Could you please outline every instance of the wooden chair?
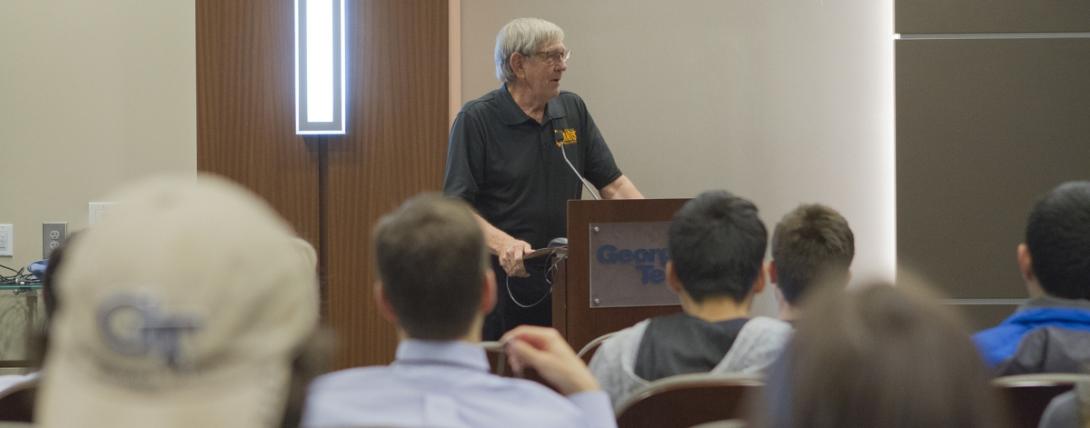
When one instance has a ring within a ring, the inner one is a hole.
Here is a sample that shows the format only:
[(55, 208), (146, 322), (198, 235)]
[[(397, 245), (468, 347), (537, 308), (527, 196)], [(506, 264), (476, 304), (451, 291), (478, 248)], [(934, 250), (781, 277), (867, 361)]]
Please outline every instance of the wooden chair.
[(1015, 428), (1025, 427), (1030, 428), (1037, 427), (1045, 409), (1056, 396), (1073, 389), (1077, 382), (1090, 382), (1090, 375), (1051, 373), (1017, 375), (1000, 377), (993, 380), (993, 385), (1000, 389), (1011, 419), (1011, 426)]
[(35, 397), (38, 389), (39, 380), (36, 378), (10, 387), (0, 395), (0, 421), (7, 422), (17, 422), (32, 423), (34, 418)]
[(759, 392), (763, 384), (758, 376), (746, 374), (714, 374), (702, 373), (674, 376), (658, 380), (637, 391), (616, 406), (617, 421), (619, 428), (653, 427), (660, 428), (685, 428), (704, 423), (716, 421), (744, 419), (750, 397), (755, 397)]
[(582, 347), (577, 354), (584, 362), (584, 363), (589, 365), (591, 359), (598, 348), (604, 341), (615, 334), (617, 332), (611, 332), (600, 336), (594, 339)]

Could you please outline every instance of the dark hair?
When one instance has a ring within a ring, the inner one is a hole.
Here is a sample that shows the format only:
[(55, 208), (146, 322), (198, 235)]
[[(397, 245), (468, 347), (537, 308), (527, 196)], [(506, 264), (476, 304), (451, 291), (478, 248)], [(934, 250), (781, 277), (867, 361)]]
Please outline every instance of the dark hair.
[(774, 261), (778, 278), (777, 284), (787, 302), (794, 305), (810, 286), (817, 283), (820, 278), (823, 283), (835, 283), (841, 286), (846, 285), (848, 270), (854, 256), (854, 235), (846, 220), (835, 209), (819, 204), (800, 205), (800, 206), (785, 215), (775, 227), (772, 240), (772, 257)]
[(711, 296), (727, 296), (741, 302), (749, 293), (760, 272), (767, 244), (767, 230), (758, 216), (758, 209), (749, 201), (724, 191), (708, 191), (687, 202), (675, 215), (669, 229), (669, 254), (675, 270), (686, 292), (697, 302)]
[(61, 245), (51, 251), (42, 280), (42, 291), (45, 314), (45, 319), (47, 323), (51, 320), (58, 307), (57, 294), (57, 278), (61, 268), (65, 261), (65, 256), (68, 250), (73, 244), (77, 236), (81, 234), (80, 232), (73, 232), (67, 236)]
[(1055, 188), (1036, 204), (1028, 218), (1025, 235), (1025, 242), (1031, 255), (1033, 271), (1044, 291), (1053, 296), (1071, 299), (1090, 299), (1090, 181), (1073, 181), (1064, 183)]
[(28, 338), (28, 345), (30, 365), (34, 367), (40, 367), (44, 365), (45, 358), (50, 346), (50, 334), (52, 319), (58, 308), (57, 294), (58, 286), (57, 281), (61, 268), (65, 263), (65, 255), (74, 243), (77, 237), (82, 232), (73, 232), (67, 236), (61, 245), (51, 251), (41, 282), (41, 293), (43, 297), (44, 315), (44, 328)]
[(284, 428), (293, 428), (301, 426), (302, 418), (305, 408), (308, 387), (313, 380), (320, 375), (328, 372), (335, 346), (335, 334), (330, 327), (319, 327), (314, 333), (305, 339), (303, 343), (298, 346), (291, 362), (291, 373), (286, 393), (284, 410), (279, 427)]
[(374, 245), (378, 271), (385, 294), (397, 315), (400, 327), (412, 338), (431, 340), (452, 340), (467, 334), (477, 314), (482, 296), (482, 285), (487, 261), (483, 235), (466, 203), (434, 194), (426, 194), (410, 199), (394, 212), (383, 217), (374, 231)]
[(758, 426), (785, 428), (795, 427), (824, 428), (857, 426), (901, 428), (979, 428), (1004, 426), (1005, 420), (996, 389), (989, 384), (990, 376), (960, 317), (925, 290), (899, 281), (897, 286), (881, 282), (846, 291), (824, 286), (806, 299), (805, 322), (800, 325), (780, 362), (776, 364), (768, 379), (765, 409), (757, 417), (763, 421)]

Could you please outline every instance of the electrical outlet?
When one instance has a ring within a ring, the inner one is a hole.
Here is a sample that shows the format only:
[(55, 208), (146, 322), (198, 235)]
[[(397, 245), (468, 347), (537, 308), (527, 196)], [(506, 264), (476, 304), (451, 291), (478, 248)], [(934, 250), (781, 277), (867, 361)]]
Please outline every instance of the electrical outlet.
[(113, 202), (89, 202), (88, 225), (93, 225), (99, 223), (107, 214), (110, 208), (111, 208), (116, 204)]
[(42, 224), (42, 259), (48, 259), (53, 251), (61, 245), (66, 238), (67, 222), (47, 222)]
[(0, 224), (0, 256), (14, 256), (14, 229), (12, 224)]

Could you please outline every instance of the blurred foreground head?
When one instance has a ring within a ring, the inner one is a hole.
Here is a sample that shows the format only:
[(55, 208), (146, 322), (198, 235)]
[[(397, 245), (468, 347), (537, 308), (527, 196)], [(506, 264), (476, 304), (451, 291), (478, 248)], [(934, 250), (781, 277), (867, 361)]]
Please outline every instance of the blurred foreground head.
[(69, 250), (56, 288), (62, 304), (53, 321), (52, 342), (36, 414), (39, 424), (46, 427), (215, 426), (249, 427), (279, 426), (283, 422), (294, 362), (318, 324), (318, 295), (313, 261), (306, 257), (290, 228), (263, 202), (244, 189), (220, 178), (161, 178), (137, 183), (110, 197), (117, 205), (106, 219), (83, 233)]
[(847, 291), (824, 286), (804, 302), (805, 318), (784, 356), (769, 378), (764, 426), (809, 428), (864, 426), (901, 428), (972, 427), (1002, 427), (1004, 423), (995, 390), (989, 383), (990, 377), (959, 316), (939, 301), (917, 280), (902, 280), (896, 285), (878, 282)]

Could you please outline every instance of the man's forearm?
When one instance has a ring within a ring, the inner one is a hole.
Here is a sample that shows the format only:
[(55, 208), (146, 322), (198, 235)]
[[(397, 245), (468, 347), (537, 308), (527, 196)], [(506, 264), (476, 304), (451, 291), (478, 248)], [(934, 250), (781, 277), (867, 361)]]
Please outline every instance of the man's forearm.
[(622, 175), (607, 186), (603, 187), (600, 192), (603, 198), (608, 199), (644, 199), (644, 197), (631, 180), (626, 176)]
[(477, 213), (473, 211), (473, 215), (483, 232), (485, 239), (485, 243), (492, 255), (497, 255), (503, 250), (504, 246), (514, 238), (505, 232), (495, 227)]

